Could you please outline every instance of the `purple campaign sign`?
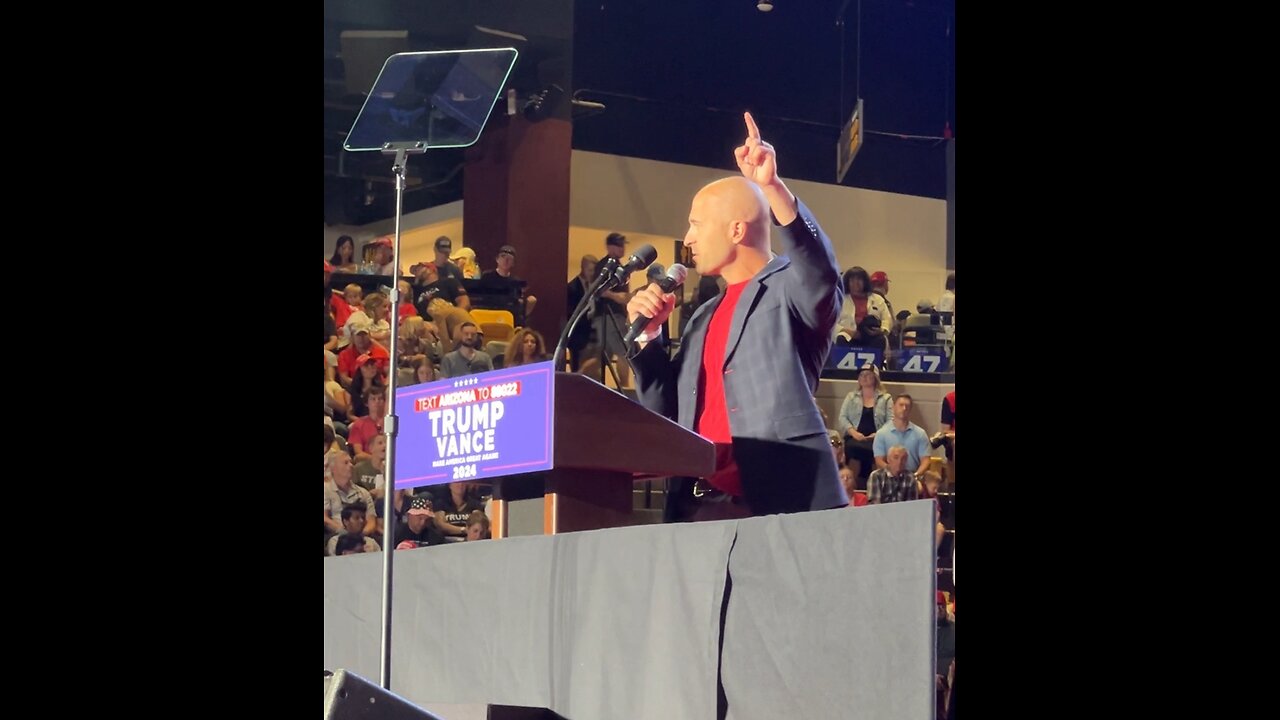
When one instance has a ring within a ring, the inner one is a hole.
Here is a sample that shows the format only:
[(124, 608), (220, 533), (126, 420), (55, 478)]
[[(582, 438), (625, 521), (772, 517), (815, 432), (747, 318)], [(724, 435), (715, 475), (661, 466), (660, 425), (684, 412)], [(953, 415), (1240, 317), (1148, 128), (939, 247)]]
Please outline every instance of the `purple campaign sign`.
[(394, 473), (396, 489), (461, 481), (468, 481), (550, 469), (552, 465), (553, 422), (553, 362), (542, 362), (397, 389), (395, 410), (399, 420)]

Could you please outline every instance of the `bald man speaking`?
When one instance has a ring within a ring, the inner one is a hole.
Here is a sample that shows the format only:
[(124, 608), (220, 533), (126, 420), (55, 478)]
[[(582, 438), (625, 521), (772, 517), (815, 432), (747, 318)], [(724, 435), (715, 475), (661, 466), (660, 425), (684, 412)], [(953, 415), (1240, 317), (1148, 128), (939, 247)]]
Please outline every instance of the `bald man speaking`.
[[(700, 306), (688, 321), (679, 351), (672, 358), (657, 337), (676, 300), (652, 283), (627, 304), (629, 322), (642, 315), (651, 319), (631, 352), (641, 404), (716, 443), (716, 471), (706, 479), (678, 481), (667, 499), (667, 521), (717, 519), (834, 508), (848, 505), (821, 416), (813, 398), (841, 305), (838, 269), (830, 243), (808, 210), (777, 175), (776, 150), (763, 139), (750, 113), (744, 115), (748, 137), (734, 152), (742, 176), (722, 179), (703, 187), (693, 198), (684, 245), (689, 248), (700, 275), (722, 276), (727, 285), (720, 295)], [(780, 256), (770, 250), (770, 225), (780, 225)]]

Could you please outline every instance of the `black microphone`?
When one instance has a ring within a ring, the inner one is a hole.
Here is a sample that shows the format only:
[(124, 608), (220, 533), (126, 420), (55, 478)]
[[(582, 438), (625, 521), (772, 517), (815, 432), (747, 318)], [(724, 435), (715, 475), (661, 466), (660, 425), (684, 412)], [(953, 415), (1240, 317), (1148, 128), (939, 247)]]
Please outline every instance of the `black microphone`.
[[(687, 269), (683, 264), (675, 263), (667, 270), (667, 274), (656, 282), (663, 293), (671, 293), (684, 283), (687, 273)], [(624, 339), (624, 343), (631, 343), (642, 333), (645, 327), (652, 319), (643, 315), (638, 315), (631, 325)]]
[(597, 278), (602, 280), (612, 275), (620, 266), (618, 259), (606, 256), (599, 264), (599, 270), (597, 274)]
[(613, 290), (619, 287), (625, 287), (629, 281), (630, 274), (636, 270), (645, 269), (657, 259), (657, 252), (651, 244), (645, 244), (636, 249), (624, 265), (620, 267), (614, 272), (613, 277), (606, 282), (602, 290)]

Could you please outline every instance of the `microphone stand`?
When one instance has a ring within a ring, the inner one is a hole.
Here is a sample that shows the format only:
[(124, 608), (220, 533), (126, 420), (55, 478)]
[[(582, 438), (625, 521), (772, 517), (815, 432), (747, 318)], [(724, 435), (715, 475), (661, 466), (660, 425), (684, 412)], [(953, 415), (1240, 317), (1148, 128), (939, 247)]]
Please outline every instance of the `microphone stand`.
[(554, 366), (558, 372), (563, 368), (565, 360), (564, 356), (566, 343), (569, 336), (589, 307), (591, 302), (595, 301), (597, 293), (606, 280), (613, 275), (617, 267), (617, 259), (609, 258), (601, 269), (596, 278), (586, 290), (578, 305), (570, 316), (569, 321), (559, 336), (553, 355)]
[[(625, 339), (625, 335), (615, 316), (610, 312), (609, 319), (614, 332), (619, 338), (623, 351), (620, 355), (621, 358), (625, 359), (631, 368), (633, 373), (635, 372), (635, 366), (631, 361), (629, 352), (627, 350), (627, 343)], [(619, 392), (623, 390), (618, 374), (613, 363), (606, 362), (613, 376)], [(607, 351), (605, 354), (607, 359)], [(605, 346), (607, 350), (607, 344)]]
[[(607, 386), (605, 380), (606, 368), (612, 376), (619, 394), (624, 391), (615, 365), (609, 358), (606, 338), (600, 337), (601, 349), (601, 372), (600, 383)], [(626, 360), (634, 373), (635, 369), (628, 356), (625, 336), (614, 313), (610, 311), (606, 313), (608, 317), (608, 323), (602, 323), (603, 330), (602, 335), (607, 335), (610, 325), (618, 338), (622, 351), (619, 355)], [(629, 283), (630, 271), (624, 275), (618, 277), (620, 287), (627, 288)]]

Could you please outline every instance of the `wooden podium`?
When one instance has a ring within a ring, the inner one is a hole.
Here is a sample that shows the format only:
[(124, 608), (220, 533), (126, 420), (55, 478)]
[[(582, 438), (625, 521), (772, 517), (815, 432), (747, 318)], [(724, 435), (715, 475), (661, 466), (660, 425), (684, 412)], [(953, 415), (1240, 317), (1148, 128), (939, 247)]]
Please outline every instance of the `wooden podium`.
[(633, 482), (656, 477), (675, 476), (705, 477), (713, 471), (715, 459), (713, 443), (587, 377), (558, 371), (554, 376), (553, 470), (495, 478), (490, 535), (495, 539), (508, 536), (508, 502), (540, 497), (544, 499), (543, 534), (550, 534), (631, 525)]

